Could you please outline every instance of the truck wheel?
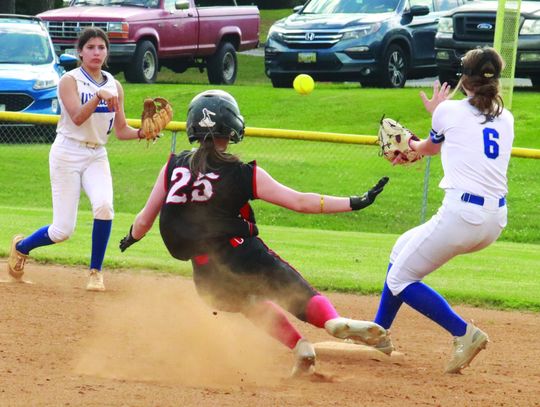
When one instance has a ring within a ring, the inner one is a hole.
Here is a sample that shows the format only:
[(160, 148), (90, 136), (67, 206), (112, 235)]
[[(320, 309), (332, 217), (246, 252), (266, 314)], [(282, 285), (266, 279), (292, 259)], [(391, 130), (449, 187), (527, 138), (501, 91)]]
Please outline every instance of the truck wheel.
[(381, 66), (381, 71), (379, 75), (379, 86), (387, 88), (400, 88), (404, 87), (407, 77), (408, 62), (407, 57), (403, 49), (399, 46), (395, 44), (391, 44), (388, 48), (383, 58)]
[(128, 65), (124, 71), (125, 77), (128, 82), (137, 83), (145, 83), (150, 84), (155, 83), (158, 72), (158, 62), (156, 49), (151, 41), (142, 41), (137, 46), (132, 62)]
[(280, 76), (276, 77), (270, 77), (271, 81), (274, 88), (292, 88), (294, 79), (293, 77), (285, 76)]
[(538, 89), (540, 89), (540, 76), (533, 76), (530, 78), (532, 83), (533, 88)]
[(210, 56), (207, 60), (207, 75), (210, 84), (220, 84), (231, 85), (235, 82), (237, 74), (237, 59), (235, 47), (230, 43), (224, 41), (219, 47), (214, 55)]

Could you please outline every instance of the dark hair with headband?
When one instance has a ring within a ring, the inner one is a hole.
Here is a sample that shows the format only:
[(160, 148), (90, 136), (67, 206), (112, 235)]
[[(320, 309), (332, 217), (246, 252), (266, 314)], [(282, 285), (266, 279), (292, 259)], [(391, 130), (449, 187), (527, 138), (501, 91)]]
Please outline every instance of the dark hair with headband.
[(469, 101), (471, 105), (477, 108), (485, 117), (487, 121), (502, 114), (504, 103), (500, 94), (499, 78), (504, 67), (504, 61), (498, 52), (491, 47), (469, 50), (462, 59), (462, 75), (456, 89), (466, 89), (473, 93)]

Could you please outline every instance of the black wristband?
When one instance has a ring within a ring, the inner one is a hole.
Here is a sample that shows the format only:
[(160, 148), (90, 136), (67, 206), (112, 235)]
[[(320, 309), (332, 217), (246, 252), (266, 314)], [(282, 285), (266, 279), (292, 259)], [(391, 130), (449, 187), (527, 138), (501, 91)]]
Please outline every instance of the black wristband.
[(123, 252), (129, 247), (140, 240), (141, 239), (135, 239), (132, 234), (133, 226), (132, 224), (128, 233), (120, 242), (119, 247), (122, 252)]
[(367, 201), (365, 195), (361, 197), (357, 196), (351, 196), (350, 199), (350, 206), (353, 211), (362, 209), (369, 205), (366, 201)]

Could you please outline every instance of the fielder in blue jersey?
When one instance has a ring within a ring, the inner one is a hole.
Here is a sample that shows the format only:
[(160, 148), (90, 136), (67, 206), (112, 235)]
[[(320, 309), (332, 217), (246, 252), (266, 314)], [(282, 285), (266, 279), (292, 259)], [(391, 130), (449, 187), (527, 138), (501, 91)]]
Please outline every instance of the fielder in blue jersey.
[(53, 207), (53, 224), (44, 226), (25, 238), (21, 235), (17, 235), (13, 238), (7, 266), (9, 274), (14, 281), (22, 281), (25, 262), (31, 250), (39, 247), (61, 242), (69, 238), (74, 231), (81, 189), (85, 191), (91, 202), (94, 220), (92, 236), (92, 249), (88, 284), (86, 288), (91, 291), (104, 291), (105, 287), (101, 270), (111, 230), (113, 215), (113, 190), (111, 173), (107, 153), (104, 146), (108, 140), (110, 132), (114, 129), (117, 138), (123, 140), (140, 138), (140, 132), (127, 125), (124, 110), (124, 96), (122, 87), (111, 74), (102, 70), (108, 56), (109, 42), (106, 33), (96, 28), (87, 28), (80, 35), (77, 47), (81, 62), (81, 66), (65, 74), (60, 81), (58, 89), (62, 112), (57, 129), (57, 135), (51, 148), (49, 160)]
[[(456, 90), (461, 89), (467, 97), (461, 100), (448, 100), (449, 88), (447, 84), (435, 84), (433, 97), (429, 100), (423, 92), (422, 99), (427, 111), (432, 113), (432, 130), (428, 139), (409, 142), (410, 147), (423, 155), (434, 155), (440, 152), (444, 175), (439, 185), (445, 192), (445, 197), (437, 213), (427, 222), (406, 232), (396, 242), (390, 256), (390, 262), (375, 322), (389, 330), (403, 302), (434, 321), (454, 336), (454, 347), (451, 359), (446, 368), (446, 373), (457, 373), (467, 366), (480, 351), (486, 347), (488, 340), (487, 334), (458, 315), (441, 295), (422, 282), (423, 278), (443, 265), (457, 255), (481, 250), (496, 240), (507, 223), (507, 172), (514, 136), (514, 120), (512, 114), (503, 107), (503, 102), (499, 92), (499, 78), (504, 64), (500, 55), (492, 48), (470, 50), (463, 58), (463, 73)], [(386, 343), (377, 346), (387, 353), (392, 353), (393, 347), (388, 336)]]

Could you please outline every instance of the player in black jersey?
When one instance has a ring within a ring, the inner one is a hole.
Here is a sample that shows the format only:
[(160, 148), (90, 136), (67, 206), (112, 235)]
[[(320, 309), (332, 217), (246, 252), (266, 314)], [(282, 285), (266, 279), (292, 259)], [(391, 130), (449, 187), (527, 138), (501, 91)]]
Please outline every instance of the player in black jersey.
[(312, 344), (305, 339), (288, 320), (282, 309), (287, 310), (301, 320), (322, 328), (337, 338), (350, 339), (375, 346), (388, 342), (387, 332), (375, 323), (350, 319), (341, 317), (327, 298), (318, 292), (290, 265), (270, 249), (257, 237), (258, 231), (249, 200), (260, 199), (302, 213), (335, 213), (362, 209), (372, 204), (389, 179), (383, 178), (363, 196), (341, 197), (299, 192), (277, 182), (255, 162), (245, 163), (226, 151), (229, 143), (237, 143), (243, 139), (244, 122), (235, 99), (229, 94), (220, 90), (210, 90), (197, 95), (188, 106), (187, 132), (190, 143), (199, 142), (199, 148), (172, 156), (161, 171), (146, 205), (137, 216), (127, 235), (119, 244), (122, 251), (142, 238), (152, 226), (156, 217), (160, 212), (160, 230), (164, 243), (172, 256), (181, 260), (192, 260), (193, 276), (198, 293), (217, 309), (241, 313), (294, 351), (296, 360), (292, 375), (309, 374), (314, 371), (315, 353)]

